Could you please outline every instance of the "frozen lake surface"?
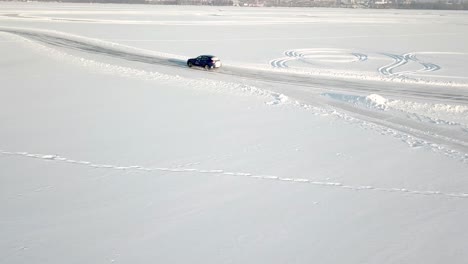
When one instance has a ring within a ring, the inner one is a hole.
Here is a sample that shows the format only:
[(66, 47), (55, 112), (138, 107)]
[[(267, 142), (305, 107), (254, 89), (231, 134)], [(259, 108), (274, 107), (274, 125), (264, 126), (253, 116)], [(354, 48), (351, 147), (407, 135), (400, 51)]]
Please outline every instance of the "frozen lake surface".
[[(0, 263), (370, 263), (465, 263), (468, 258), (468, 125), (468, 17), (466, 12), (432, 11), (164, 6), (37, 3), (3, 3), (0, 9), (0, 93)], [(203, 54), (219, 56), (224, 66), (214, 71), (186, 67), (186, 59)]]

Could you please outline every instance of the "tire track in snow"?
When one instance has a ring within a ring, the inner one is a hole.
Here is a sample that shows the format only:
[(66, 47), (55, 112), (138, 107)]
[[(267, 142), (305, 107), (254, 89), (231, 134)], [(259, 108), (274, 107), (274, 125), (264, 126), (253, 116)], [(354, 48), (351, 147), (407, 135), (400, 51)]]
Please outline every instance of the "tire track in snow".
[(408, 63), (408, 60), (402, 55), (398, 55), (386, 53), (382, 53), (382, 54), (391, 58), (395, 61), (390, 64), (381, 67), (377, 70), (383, 75), (390, 76), (396, 75), (393, 72), (394, 69), (402, 66)]
[(424, 67), (425, 68), (420, 71), (429, 72), (436, 71), (441, 69), (441, 67), (435, 64), (431, 63), (421, 63)]
[[(336, 63), (343, 62), (342, 58), (349, 58), (350, 60), (349, 62), (360, 61), (367, 61), (367, 55), (359, 53), (346, 53), (346, 50), (340, 49), (332, 49), (328, 48), (324, 49), (314, 48), (309, 49), (299, 49), (287, 50), (283, 53), (286, 57), (275, 59), (270, 61), (270, 65), (274, 68), (289, 68), (287, 62), (294, 60), (304, 62), (302, 63), (313, 64), (309, 61), (312, 59), (316, 59), (321, 61), (334, 62)], [(356, 60), (351, 60), (352, 55)], [(348, 62), (346, 59), (345, 62)]]
[(297, 52), (300, 50), (288, 50), (284, 52), (284, 55), (288, 57), (301, 57), (301, 55)]
[(276, 59), (270, 61), (270, 65), (275, 68), (288, 68), (287, 64), (285, 64), (289, 61), (294, 60), (296, 59), (288, 57), (285, 57)]
[[(445, 109), (453, 113), (460, 113), (462, 116), (466, 111), (466, 107), (458, 105), (430, 105), (404, 101), (388, 99), (376, 94), (365, 96), (361, 96), (345, 94), (327, 93), (321, 94), (333, 100), (330, 103), (343, 110), (352, 109), (353, 113), (358, 113), (362, 115), (360, 119), (363, 123), (366, 119), (372, 122), (366, 125), (371, 127), (372, 130), (378, 131), (383, 135), (391, 135), (392, 137), (400, 139), (412, 148), (424, 147), (464, 163), (468, 164), (468, 137), (466, 123), (443, 120), (438, 118), (436, 114), (431, 117), (411, 110), (413, 106), (425, 106), (426, 109)], [(374, 127), (371, 123), (383, 125)], [(339, 104), (334, 104), (335, 100)], [(407, 120), (413, 121), (408, 123)]]
[(365, 54), (359, 53), (350, 53), (353, 55), (357, 58), (358, 61), (366, 61), (368, 58), (369, 57)]
[[(274, 68), (289, 68), (287, 62), (294, 60), (309, 64), (313, 64), (311, 60), (315, 60), (325, 62), (333, 62), (337, 63), (350, 62), (363, 62), (368, 60), (368, 55), (355, 52), (349, 54), (355, 57), (355, 60), (346, 61), (347, 55), (346, 50), (342, 49), (295, 49), (293, 50), (286, 50), (284, 53), (285, 57), (270, 61), (270, 65)], [(442, 69), (439, 65), (432, 63), (424, 62), (417, 58), (415, 53), (406, 53), (402, 55), (387, 53), (380, 53), (395, 60), (391, 63), (378, 68), (378, 72), (382, 75), (386, 76), (399, 77), (403, 79), (411, 79), (403, 74), (414, 74), (418, 72), (423, 72), (423, 73), (436, 71)], [(395, 72), (395, 70), (407, 64), (412, 61), (420, 64), (423, 68), (416, 71), (409, 71)]]
[(378, 70), (381, 74), (386, 76), (407, 77), (402, 74), (411, 74), (416, 72), (414, 71), (407, 71), (395, 73), (394, 70), (407, 64), (411, 61), (415, 62), (419, 64), (424, 67), (417, 71), (422, 72), (431, 72), (436, 71), (441, 69), (440, 66), (433, 63), (427, 63), (422, 61), (417, 58), (415, 53), (408, 53), (401, 55), (392, 54), (388, 53), (381, 53), (384, 55), (393, 59), (395, 61), (382, 67), (381, 66)]
[(308, 184), (316, 186), (329, 187), (359, 191), (368, 191), (389, 192), (393, 193), (417, 195), (434, 196), (439, 196), (449, 198), (468, 198), (468, 193), (456, 193), (428, 190), (415, 190), (403, 188), (388, 188), (365, 185), (347, 185), (339, 182), (319, 181), (303, 178), (293, 178), (270, 175), (262, 175), (245, 172), (233, 172), (220, 169), (207, 169), (185, 168), (175, 167), (177, 168), (159, 167), (145, 167), (136, 165), (128, 166), (124, 166), (105, 164), (99, 164), (88, 161), (76, 160), (63, 157), (58, 155), (42, 154), (37, 154), (25, 152), (13, 152), (0, 150), (0, 155), (16, 156), (35, 159), (67, 163), (99, 169), (106, 169), (122, 171), (164, 172), (175, 173), (215, 174), (219, 175), (250, 178), (255, 179), (286, 182)]
[[(423, 66), (423, 67), (424, 68), (417, 71), (428, 72), (432, 72), (441, 69), (441, 67), (440, 66), (433, 63), (427, 63), (422, 61), (417, 58), (415, 53), (406, 53), (408, 54), (404, 54), (405, 58), (409, 61), (410, 60), (418, 63)], [(410, 73), (414, 73), (412, 72), (407, 72)]]

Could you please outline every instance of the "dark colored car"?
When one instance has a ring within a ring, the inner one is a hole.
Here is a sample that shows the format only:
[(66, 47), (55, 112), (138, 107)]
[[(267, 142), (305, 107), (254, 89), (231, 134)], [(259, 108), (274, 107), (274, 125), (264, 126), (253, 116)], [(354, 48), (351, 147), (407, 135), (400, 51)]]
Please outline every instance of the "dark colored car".
[(218, 57), (211, 55), (201, 55), (196, 58), (192, 58), (187, 61), (188, 68), (189, 67), (195, 66), (202, 67), (208, 70), (209, 69), (217, 68), (221, 67), (221, 63)]

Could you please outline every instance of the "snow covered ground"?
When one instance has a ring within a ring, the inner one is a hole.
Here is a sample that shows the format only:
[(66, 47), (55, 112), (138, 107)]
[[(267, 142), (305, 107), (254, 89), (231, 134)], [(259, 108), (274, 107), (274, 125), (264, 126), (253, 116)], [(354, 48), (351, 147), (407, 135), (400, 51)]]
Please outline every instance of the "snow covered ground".
[[(0, 263), (425, 263), (466, 263), (468, 238), (468, 48), (468, 17), (465, 12), (431, 11), (157, 6), (39, 3), (0, 3), (0, 231)], [(224, 66), (216, 71), (186, 68), (185, 59), (206, 53), (220, 56)]]

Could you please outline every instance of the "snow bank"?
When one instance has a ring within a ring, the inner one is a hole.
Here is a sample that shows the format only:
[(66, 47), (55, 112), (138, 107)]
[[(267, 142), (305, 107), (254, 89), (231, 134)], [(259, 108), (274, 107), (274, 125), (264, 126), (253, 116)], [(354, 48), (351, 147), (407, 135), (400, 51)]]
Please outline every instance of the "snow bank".
[(330, 98), (370, 109), (385, 110), (393, 109), (410, 113), (423, 113), (436, 115), (447, 114), (468, 118), (468, 106), (464, 105), (422, 102), (420, 102), (396, 99), (389, 99), (377, 94), (373, 94), (366, 96), (349, 95), (345, 94), (329, 93), (325, 93), (322, 95)]

